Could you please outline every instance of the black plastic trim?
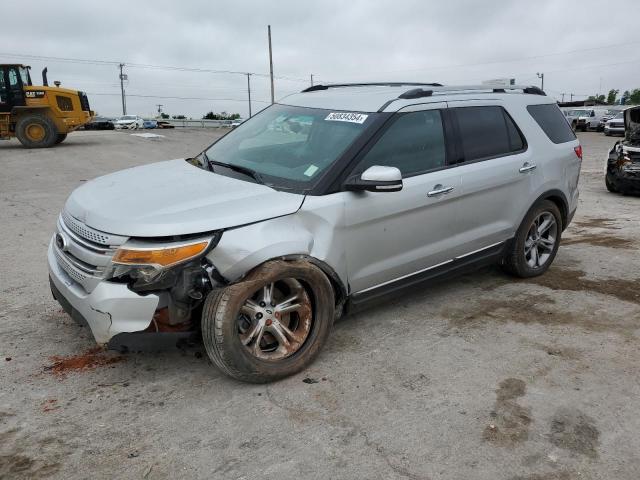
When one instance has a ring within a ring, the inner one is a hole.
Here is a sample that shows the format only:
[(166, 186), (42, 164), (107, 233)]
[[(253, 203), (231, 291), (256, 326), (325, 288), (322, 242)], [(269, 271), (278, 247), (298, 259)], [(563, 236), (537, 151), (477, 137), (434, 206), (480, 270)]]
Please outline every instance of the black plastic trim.
[(427, 282), (453, 277), (476, 270), (484, 266), (495, 264), (503, 258), (509, 241), (505, 241), (494, 247), (488, 248), (475, 254), (455, 259), (449, 263), (396, 281), (387, 285), (381, 286), (371, 290), (351, 295), (347, 304), (347, 312), (352, 313), (361, 309), (365, 306), (385, 299), (392, 295), (396, 295), (400, 292), (419, 286), (424, 286)]
[(354, 83), (332, 84), (319, 84), (311, 86), (301, 91), (303, 93), (326, 90), (332, 88), (355, 87), (378, 86), (387, 86), (391, 87), (406, 86), (425, 86), (440, 87), (444, 85), (437, 83), (430, 83), (408, 82), (367, 82), (363, 83)]

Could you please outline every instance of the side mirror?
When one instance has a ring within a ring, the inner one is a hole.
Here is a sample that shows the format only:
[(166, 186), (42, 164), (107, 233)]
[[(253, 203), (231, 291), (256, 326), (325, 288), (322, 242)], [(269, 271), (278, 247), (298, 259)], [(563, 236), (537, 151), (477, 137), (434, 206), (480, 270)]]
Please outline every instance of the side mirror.
[(400, 191), (403, 186), (401, 171), (397, 167), (381, 166), (374, 165), (365, 170), (362, 174), (350, 177), (345, 183), (346, 190), (359, 191), (384, 192), (389, 192)]

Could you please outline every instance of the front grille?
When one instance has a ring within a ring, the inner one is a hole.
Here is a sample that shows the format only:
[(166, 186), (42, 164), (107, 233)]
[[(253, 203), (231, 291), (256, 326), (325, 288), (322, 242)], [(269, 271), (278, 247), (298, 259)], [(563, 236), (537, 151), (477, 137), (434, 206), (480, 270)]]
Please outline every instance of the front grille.
[(85, 92), (79, 91), (78, 93), (82, 110), (85, 111), (90, 111), (90, 107), (87, 95)]
[(72, 101), (70, 98), (58, 95), (56, 97), (56, 101), (59, 109), (66, 112), (73, 111), (73, 106)]
[(54, 240), (54, 251), (58, 264), (71, 278), (82, 286), (86, 292), (91, 292), (100, 281), (104, 279), (112, 258), (117, 248), (128, 239), (122, 236), (113, 235), (93, 229), (64, 211), (58, 220), (57, 233), (64, 238), (64, 245), (62, 249)]
[(86, 239), (104, 246), (104, 245), (108, 245), (109, 239), (109, 235), (87, 227), (81, 222), (76, 219), (66, 212), (62, 212), (62, 218), (65, 225), (76, 234)]

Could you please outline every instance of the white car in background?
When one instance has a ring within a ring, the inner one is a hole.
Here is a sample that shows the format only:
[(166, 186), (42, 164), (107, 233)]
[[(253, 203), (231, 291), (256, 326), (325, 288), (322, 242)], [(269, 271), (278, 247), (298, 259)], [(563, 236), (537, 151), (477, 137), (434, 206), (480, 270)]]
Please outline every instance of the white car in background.
[(144, 120), (142, 117), (135, 115), (124, 115), (116, 120), (114, 123), (115, 129), (133, 129), (144, 128)]
[(621, 111), (616, 115), (605, 123), (604, 128), (604, 133), (608, 136), (616, 134), (620, 134), (624, 135), (625, 131), (624, 116), (624, 111)]
[(607, 109), (600, 109), (588, 107), (583, 107), (566, 111), (565, 115), (573, 130), (580, 130), (584, 132), (590, 130), (598, 130), (599, 125), (602, 118), (607, 113)]
[(230, 125), (232, 129), (237, 127), (245, 121), (244, 119), (236, 119), (232, 121)]

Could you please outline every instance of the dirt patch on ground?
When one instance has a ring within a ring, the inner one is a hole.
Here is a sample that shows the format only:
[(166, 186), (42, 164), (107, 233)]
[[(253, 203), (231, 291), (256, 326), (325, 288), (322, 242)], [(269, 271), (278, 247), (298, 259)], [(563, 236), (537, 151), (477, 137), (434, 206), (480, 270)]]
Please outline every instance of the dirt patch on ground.
[(90, 370), (103, 366), (110, 365), (123, 361), (124, 357), (107, 352), (102, 347), (95, 347), (81, 354), (67, 357), (55, 356), (49, 357), (53, 363), (44, 367), (45, 371), (59, 377), (63, 377), (72, 372)]
[(593, 246), (620, 249), (631, 249), (635, 248), (634, 242), (628, 239), (609, 235), (587, 234), (582, 234), (569, 238), (563, 238), (561, 244), (563, 246), (578, 244), (588, 244)]
[[(450, 327), (454, 329), (453, 333), (458, 333), (455, 329), (483, 328), (490, 322), (507, 323), (511, 322), (526, 325), (547, 325), (552, 326), (573, 325), (597, 332), (612, 331), (631, 338), (640, 325), (632, 319), (624, 322), (617, 318), (600, 315), (580, 314), (568, 309), (559, 311), (553, 298), (544, 294), (515, 296), (507, 299), (495, 298), (483, 298), (462, 309), (445, 308), (440, 314), (448, 320)], [(547, 351), (548, 355), (570, 356), (574, 353), (579, 357), (579, 352), (572, 352), (568, 350), (550, 347)]]
[(568, 472), (563, 471), (561, 472), (538, 473), (522, 476), (511, 477), (511, 480), (571, 480), (575, 478), (572, 474)]
[(521, 280), (523, 282), (537, 284), (554, 290), (583, 291), (590, 291), (612, 296), (624, 301), (640, 304), (640, 278), (632, 280), (611, 278), (605, 280), (599, 281), (587, 279), (583, 271), (560, 268), (551, 268), (543, 275), (531, 279)]
[(524, 381), (516, 378), (508, 378), (499, 383), (499, 387), (496, 391), (496, 402), (493, 410), (490, 414), (491, 422), (485, 429), (483, 433), (483, 439), (494, 444), (499, 446), (512, 447), (527, 440), (531, 421), (530, 414), (530, 408), (523, 407), (516, 402), (518, 398), (524, 396), (526, 389), (526, 385)]
[(67, 453), (63, 443), (51, 437), (36, 440), (34, 448), (40, 453), (37, 458), (27, 453), (26, 437), (21, 434), (19, 427), (0, 433), (0, 479), (38, 479), (47, 477), (56, 473), (61, 469), (60, 459)]
[(583, 228), (592, 228), (615, 229), (621, 229), (621, 227), (615, 226), (615, 221), (611, 219), (605, 218), (589, 218), (582, 220), (578, 221), (574, 221), (572, 225), (577, 226)]
[(562, 408), (557, 410), (551, 422), (549, 438), (550, 442), (557, 447), (577, 453), (585, 455), (591, 458), (597, 458), (597, 448), (599, 444), (599, 432), (595, 425), (595, 420), (576, 409), (568, 408)]

